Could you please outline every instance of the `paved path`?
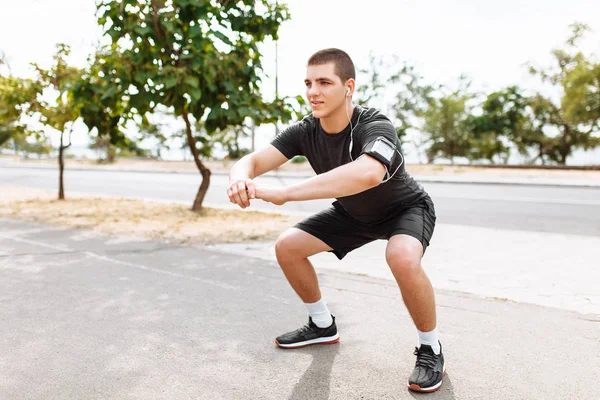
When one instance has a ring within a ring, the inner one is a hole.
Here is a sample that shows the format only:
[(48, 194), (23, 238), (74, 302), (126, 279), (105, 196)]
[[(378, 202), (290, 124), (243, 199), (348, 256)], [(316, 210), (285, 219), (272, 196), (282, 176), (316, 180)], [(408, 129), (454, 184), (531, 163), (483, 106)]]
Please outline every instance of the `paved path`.
[[(438, 224), (435, 229), (432, 241), (423, 259), (423, 265), (435, 288), (475, 294), (479, 296), (529, 303), (587, 313), (600, 315), (600, 237), (498, 229), (445, 224)], [(394, 279), (385, 261), (385, 241), (377, 241), (354, 251), (340, 262), (333, 254), (326, 253), (312, 257), (313, 264), (323, 270), (331, 270), (386, 279), (390, 281)], [(214, 245), (214, 249), (275, 262), (274, 242), (263, 243)]]
[[(346, 399), (402, 399), (425, 398), (407, 391), (404, 384), (415, 360), (410, 352), (417, 338), (394, 283), (386, 279), (356, 275), (319, 268), (319, 277), (331, 307), (337, 315), (342, 341), (336, 345), (287, 351), (274, 347), (273, 337), (304, 322), (305, 312), (275, 263), (258, 258), (131, 238), (117, 238), (85, 231), (60, 229), (0, 218), (0, 399)], [(594, 399), (600, 392), (600, 316), (486, 298), (438, 288), (439, 322), (449, 372), (441, 390), (425, 397), (429, 399)]]

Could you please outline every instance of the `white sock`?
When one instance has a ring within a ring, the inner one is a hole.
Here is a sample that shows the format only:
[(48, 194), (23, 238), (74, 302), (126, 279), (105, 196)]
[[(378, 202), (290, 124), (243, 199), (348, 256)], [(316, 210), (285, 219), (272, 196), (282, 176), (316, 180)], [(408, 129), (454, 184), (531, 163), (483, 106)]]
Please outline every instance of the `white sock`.
[(320, 328), (325, 328), (330, 327), (333, 321), (331, 314), (323, 298), (320, 299), (320, 300), (314, 303), (305, 303), (308, 312), (311, 317), (314, 324)]
[(422, 332), (417, 329), (419, 348), (423, 344), (431, 346), (435, 354), (440, 354), (441, 349), (438, 340), (438, 336), (437, 327), (431, 331), (427, 332)]

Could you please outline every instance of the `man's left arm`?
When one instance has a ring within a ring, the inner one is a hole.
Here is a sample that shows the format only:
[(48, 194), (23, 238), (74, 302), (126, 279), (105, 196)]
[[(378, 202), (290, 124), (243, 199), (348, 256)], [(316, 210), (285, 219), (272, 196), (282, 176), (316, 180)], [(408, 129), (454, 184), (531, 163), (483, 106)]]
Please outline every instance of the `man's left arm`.
[(310, 178), (299, 183), (282, 188), (264, 187), (257, 185), (256, 190), (256, 197), (275, 204), (283, 204), (290, 201), (298, 201), (335, 198), (348, 196), (368, 190), (379, 185), (386, 174), (386, 168), (381, 162), (368, 155), (364, 154), (356, 160), (338, 167), (327, 172)]

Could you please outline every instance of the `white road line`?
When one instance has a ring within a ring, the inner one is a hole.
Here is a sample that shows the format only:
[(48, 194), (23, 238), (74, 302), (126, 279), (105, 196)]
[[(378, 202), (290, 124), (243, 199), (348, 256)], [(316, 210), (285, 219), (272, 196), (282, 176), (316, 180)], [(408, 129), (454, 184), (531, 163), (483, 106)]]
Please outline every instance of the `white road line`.
[[(193, 280), (225, 289), (234, 290), (239, 290), (239, 287), (216, 281), (203, 279), (192, 276), (145, 266), (145, 265), (127, 262), (100, 255), (90, 251), (83, 251), (82, 253), (90, 257), (104, 261), (139, 269), (149, 271), (180, 278)], [(4, 235), (0, 235), (1, 238), (52, 249), (76, 253), (77, 251), (68, 247), (51, 245), (43, 242)]]
[(240, 288), (235, 286), (211, 280), (208, 280), (195, 277), (155, 268), (144, 266), (146, 265), (132, 263), (111, 258), (104, 256), (88, 251), (84, 251), (83, 253), (91, 257), (101, 260), (110, 262), (143, 270), (151, 271), (163, 274), (181, 278), (190, 279), (211, 285), (226, 289), (234, 290), (238, 290)]
[(67, 247), (58, 246), (52, 245), (37, 241), (20, 238), (3, 235), (0, 234), (0, 238), (11, 240), (24, 243), (38, 246), (51, 249), (56, 250), (63, 252), (74, 252), (74, 250)]

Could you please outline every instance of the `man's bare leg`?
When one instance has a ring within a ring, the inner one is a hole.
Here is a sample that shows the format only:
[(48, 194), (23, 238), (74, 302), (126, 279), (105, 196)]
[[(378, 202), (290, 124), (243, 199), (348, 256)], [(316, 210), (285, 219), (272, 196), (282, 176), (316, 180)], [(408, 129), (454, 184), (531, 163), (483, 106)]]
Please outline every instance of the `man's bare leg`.
[(307, 258), (313, 255), (333, 249), (319, 239), (301, 230), (294, 228), (290, 228), (283, 233), (279, 238), (275, 246), (277, 259), (289, 283), (304, 303), (313, 303), (321, 299), (321, 294), (316, 274), (311, 262)]
[(390, 239), (386, 249), (386, 260), (398, 284), (405, 304), (418, 330), (425, 332), (435, 329), (436, 325), (436, 318), (435, 297), (432, 285), (421, 265), (421, 260), (423, 253), (423, 249), (422, 245), (416, 238), (406, 235), (395, 235)]
[(280, 336), (276, 340), (277, 345), (284, 348), (296, 348), (314, 344), (329, 344), (339, 342), (339, 337), (334, 318), (329, 311), (325, 302), (322, 298), (316, 273), (308, 257), (318, 253), (331, 250), (331, 248), (319, 239), (299, 229), (291, 228), (282, 234), (276, 244), (276, 253), (277, 259), (289, 283), (305, 304), (310, 316), (309, 324), (303, 327)]
[(421, 261), (423, 253), (423, 247), (419, 240), (411, 236), (402, 234), (393, 236), (389, 241), (386, 250), (386, 259), (399, 286), (405, 304), (418, 331), (419, 345), (416, 353), (417, 359), (414, 370), (408, 380), (408, 388), (413, 391), (424, 392), (433, 392), (440, 388), (445, 371), (445, 362), (437, 336), (435, 300), (433, 288), (421, 265)]

